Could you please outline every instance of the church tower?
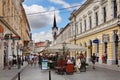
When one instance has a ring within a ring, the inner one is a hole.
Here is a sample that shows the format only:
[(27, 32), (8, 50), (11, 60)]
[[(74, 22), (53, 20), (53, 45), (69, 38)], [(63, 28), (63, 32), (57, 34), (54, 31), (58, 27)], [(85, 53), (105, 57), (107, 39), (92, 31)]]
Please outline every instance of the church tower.
[(53, 41), (55, 41), (57, 37), (58, 28), (56, 22), (56, 18), (54, 14), (54, 20), (52, 29)]

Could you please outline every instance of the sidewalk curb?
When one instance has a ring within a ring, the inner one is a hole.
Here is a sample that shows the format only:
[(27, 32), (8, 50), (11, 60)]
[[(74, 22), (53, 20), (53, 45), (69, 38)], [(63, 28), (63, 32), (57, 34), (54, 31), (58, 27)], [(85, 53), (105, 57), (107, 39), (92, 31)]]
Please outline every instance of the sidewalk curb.
[[(110, 70), (119, 71), (120, 73), (120, 67), (119, 67), (116, 65), (112, 65), (102, 64), (96, 63), (95, 66), (101, 68), (109, 69)], [(91, 65), (93, 64), (88, 64)]]
[(16, 80), (18, 76), (19, 71), (20, 73), (24, 71), (23, 70), (29, 65), (27, 63), (23, 68), (19, 70), (16, 74), (11, 80)]

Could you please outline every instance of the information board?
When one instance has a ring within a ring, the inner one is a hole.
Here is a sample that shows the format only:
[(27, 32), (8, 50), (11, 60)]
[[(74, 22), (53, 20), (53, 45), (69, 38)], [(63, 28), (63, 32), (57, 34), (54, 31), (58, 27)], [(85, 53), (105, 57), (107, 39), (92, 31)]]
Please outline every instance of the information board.
[(48, 61), (44, 60), (46, 61), (42, 61), (42, 69), (44, 70), (48, 69)]

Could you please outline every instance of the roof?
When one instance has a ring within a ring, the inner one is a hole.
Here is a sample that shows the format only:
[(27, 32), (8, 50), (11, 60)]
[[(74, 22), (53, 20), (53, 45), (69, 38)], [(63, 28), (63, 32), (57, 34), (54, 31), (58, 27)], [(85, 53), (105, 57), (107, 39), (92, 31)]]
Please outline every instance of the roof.
[(45, 42), (38, 42), (34, 44), (36, 45), (34, 46), (38, 46), (41, 47), (45, 46)]

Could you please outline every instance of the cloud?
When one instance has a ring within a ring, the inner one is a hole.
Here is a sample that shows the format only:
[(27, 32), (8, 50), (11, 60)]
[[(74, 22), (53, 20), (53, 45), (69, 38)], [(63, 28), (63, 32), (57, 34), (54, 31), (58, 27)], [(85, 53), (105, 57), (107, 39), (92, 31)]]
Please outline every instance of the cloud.
[[(54, 7), (50, 7), (49, 9), (42, 7), (44, 6), (37, 5), (33, 4), (35, 5), (28, 6), (24, 4), (23, 6), (24, 6), (25, 11), (27, 15), (28, 20), (31, 28), (35, 30), (36, 28), (36, 30), (42, 28), (42, 27), (46, 27), (52, 24), (53, 24), (53, 18), (54, 12), (50, 10), (55, 10), (55, 8)], [(60, 11), (56, 10), (56, 20), (57, 22), (61, 22), (61, 16), (60, 18), (59, 12)]]
[(64, 8), (69, 7), (70, 7), (70, 4), (69, 4), (62, 0), (50, 0), (50, 2), (51, 2), (62, 5)]
[(33, 35), (32, 36), (34, 41), (36, 42), (48, 40), (52, 41), (52, 32), (51, 31), (47, 31), (47, 33), (43, 31), (38, 33), (33, 33)]
[(63, 8), (68, 8), (68, 10), (72, 11), (72, 10), (77, 9), (81, 6), (75, 7), (71, 7), (73, 6), (80, 5), (80, 3), (78, 3), (70, 4), (66, 2), (63, 0), (49, 0), (50, 2), (60, 5), (62, 5)]

